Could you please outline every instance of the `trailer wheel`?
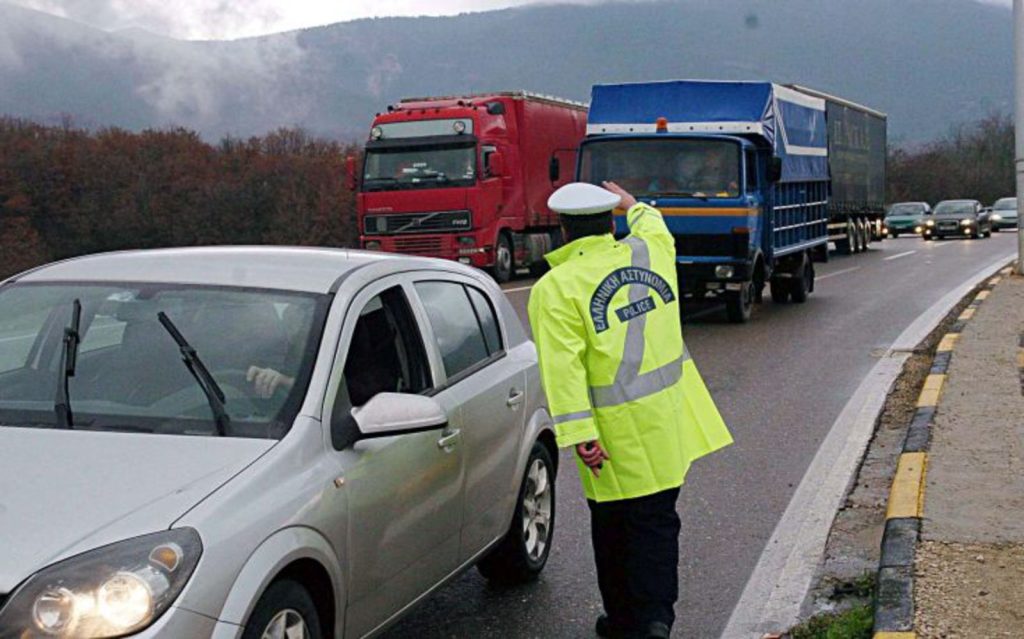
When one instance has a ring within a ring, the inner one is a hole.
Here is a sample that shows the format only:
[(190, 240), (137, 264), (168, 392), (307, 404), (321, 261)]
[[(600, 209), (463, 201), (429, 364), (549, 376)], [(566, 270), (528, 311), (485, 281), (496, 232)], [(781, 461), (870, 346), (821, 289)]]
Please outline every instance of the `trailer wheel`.
[(852, 221), (853, 243), (853, 253), (858, 254), (867, 249), (864, 245), (863, 227), (859, 219)]
[(752, 282), (745, 282), (740, 291), (730, 293), (726, 300), (726, 311), (729, 321), (733, 323), (745, 323), (750, 319), (753, 306), (754, 294)]
[(514, 271), (514, 256), (511, 242), (507, 233), (503, 232), (499, 234), (495, 249), (495, 261), (492, 270), (492, 274), (495, 280), (499, 283), (504, 283), (510, 280)]
[(846, 226), (846, 237), (835, 241), (837, 252), (847, 255), (854, 253), (856, 249), (856, 245), (855, 234), (852, 221), (848, 220)]
[(862, 220), (864, 242), (863, 244), (865, 252), (870, 246), (870, 245), (874, 239), (873, 232), (873, 226), (870, 220)]

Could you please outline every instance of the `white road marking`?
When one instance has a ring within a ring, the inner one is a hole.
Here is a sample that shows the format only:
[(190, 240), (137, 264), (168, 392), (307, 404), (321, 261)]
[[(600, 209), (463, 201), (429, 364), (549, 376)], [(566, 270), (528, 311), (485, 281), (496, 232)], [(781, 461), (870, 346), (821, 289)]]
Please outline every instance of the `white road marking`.
[(1005, 265), (1010, 257), (1004, 256), (975, 274), (937, 302), (909, 326), (893, 343), (864, 379), (839, 415), (815, 456), (765, 547), (722, 634), (722, 639), (756, 638), (768, 633), (785, 631), (795, 625), (824, 552), (831, 526), (869, 441), (889, 390), (902, 369), (913, 348), (928, 334), (970, 289)]
[(897, 259), (914, 254), (917, 252), (916, 250), (906, 251), (907, 252), (900, 253), (887, 257), (883, 258), (883, 261), (888, 261)]
[(501, 290), (505, 293), (517, 292), (532, 289), (534, 285), (530, 285), (510, 288), (504, 288)]
[(832, 277), (856, 271), (862, 268), (858, 266), (839, 270), (833, 272), (818, 276), (817, 274), (815, 277), (815, 281), (820, 281)]

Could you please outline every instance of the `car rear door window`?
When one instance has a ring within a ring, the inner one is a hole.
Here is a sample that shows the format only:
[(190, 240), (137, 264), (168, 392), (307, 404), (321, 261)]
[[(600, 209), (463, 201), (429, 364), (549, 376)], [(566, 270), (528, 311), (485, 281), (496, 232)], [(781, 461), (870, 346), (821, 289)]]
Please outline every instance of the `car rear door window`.
[(496, 353), (503, 350), (499, 328), (495, 312), (491, 304), (480, 290), (466, 286), (466, 290), (469, 296), (484, 336), (489, 355)]
[[(483, 328), (466, 287), (459, 283), (451, 282), (428, 281), (416, 283), (415, 287), (425, 308), (441, 354), (446, 374), (449, 379), (488, 359), (493, 351), (489, 348), (489, 344), (496, 346), (500, 344), (496, 324), (487, 329)], [(485, 300), (481, 300), (490, 314), (490, 320), (493, 324), (494, 316)], [(490, 337), (485, 336), (490, 331)]]

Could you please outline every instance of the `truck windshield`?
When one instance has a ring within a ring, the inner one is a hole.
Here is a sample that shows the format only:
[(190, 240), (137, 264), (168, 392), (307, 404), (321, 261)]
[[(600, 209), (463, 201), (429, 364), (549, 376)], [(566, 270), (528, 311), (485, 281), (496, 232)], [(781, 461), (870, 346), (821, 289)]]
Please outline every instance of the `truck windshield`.
[(605, 180), (613, 181), (637, 196), (667, 196), (709, 198), (729, 198), (738, 196), (741, 182), (740, 147), (738, 143), (722, 140), (648, 139), (601, 140), (585, 144), (582, 151), (581, 181), (599, 184)]
[(430, 145), (424, 146), (367, 149), (363, 183), (363, 191), (370, 191), (456, 187), (473, 185), (476, 178), (476, 146), (452, 146)]
[[(69, 378), (67, 399), (74, 413), (73, 429), (144, 433), (211, 436), (221, 429), (211, 413), (210, 400), (183, 361), (183, 351), (160, 320), (164, 314), (195, 351), (223, 394), (223, 409), (230, 417), (222, 433), (228, 437), (281, 438), (287, 433), (299, 409), (311, 374), (328, 297), (281, 291), (168, 284), (121, 285), (106, 283), (77, 283), (15, 284), (0, 288), (0, 427), (53, 428), (59, 426), (54, 407), (65, 327), (71, 323), (73, 303), (78, 300), (80, 342), (74, 376)], [(260, 381), (273, 377), (279, 382), (271, 386)]]

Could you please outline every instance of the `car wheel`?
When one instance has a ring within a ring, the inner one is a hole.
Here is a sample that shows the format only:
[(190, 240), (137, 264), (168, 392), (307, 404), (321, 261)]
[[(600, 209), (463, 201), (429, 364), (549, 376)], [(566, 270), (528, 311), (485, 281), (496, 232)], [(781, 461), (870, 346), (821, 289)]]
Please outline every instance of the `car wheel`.
[(289, 579), (273, 582), (257, 602), (242, 635), (243, 639), (323, 639), (318, 612), (307, 589), (297, 582)]
[(900, 233), (897, 231), (889, 231), (889, 237), (893, 239), (898, 238)]
[(733, 323), (746, 323), (750, 318), (752, 313), (754, 293), (753, 282), (746, 282), (741, 285), (741, 290), (729, 293), (726, 299), (726, 313), (729, 321)]
[(555, 489), (555, 466), (546, 445), (535, 441), (528, 460), (524, 477), (519, 493), (511, 527), (501, 542), (477, 564), (479, 572), (490, 581), (509, 584), (526, 582), (535, 579), (543, 569), (549, 556), (556, 512)]
[(498, 240), (495, 247), (495, 260), (492, 270), (492, 274), (495, 280), (500, 283), (508, 282), (511, 278), (514, 271), (514, 257), (512, 244), (507, 233), (503, 232), (498, 235)]

